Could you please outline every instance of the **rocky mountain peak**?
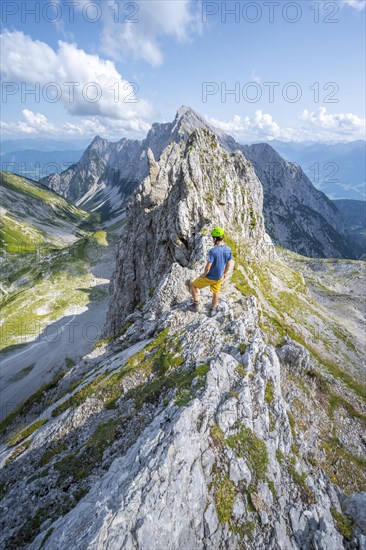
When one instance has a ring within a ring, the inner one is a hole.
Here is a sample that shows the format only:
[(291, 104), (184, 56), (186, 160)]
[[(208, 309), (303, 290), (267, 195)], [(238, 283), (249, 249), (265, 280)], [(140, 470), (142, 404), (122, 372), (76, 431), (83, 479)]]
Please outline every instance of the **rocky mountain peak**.
[(178, 300), (187, 279), (198, 275), (212, 242), (209, 236), (210, 229), (216, 225), (222, 226), (237, 239), (258, 248), (266, 239), (262, 211), (262, 189), (251, 165), (240, 152), (229, 153), (221, 147), (216, 136), (208, 130), (201, 128), (191, 133), (186, 142), (170, 143), (157, 161), (149, 152), (149, 174), (135, 192), (127, 206), (125, 232), (129, 237), (128, 242), (122, 239), (117, 258), (115, 275), (111, 287), (112, 298), (105, 331), (108, 335), (116, 333), (123, 326), (125, 319), (139, 303), (143, 303), (153, 294), (159, 297), (151, 307), (158, 314)]
[(151, 165), (148, 156), (149, 149), (157, 162), (168, 145), (175, 143), (186, 142), (195, 130), (203, 129), (216, 135), (221, 147), (229, 154), (239, 150), (251, 162), (264, 190), (264, 210), (266, 229), (275, 243), (305, 255), (315, 257), (336, 257), (355, 258), (358, 254), (345, 234), (345, 228), (340, 214), (325, 195), (315, 188), (298, 165), (286, 161), (268, 144), (241, 145), (221, 130), (212, 126), (203, 116), (187, 106), (180, 106), (173, 122), (153, 124), (144, 141), (123, 139), (116, 143), (109, 142), (97, 136), (87, 149), (79, 162), (71, 166), (61, 174), (52, 174), (41, 182), (87, 209), (93, 210), (97, 209), (103, 216), (109, 217), (121, 214), (130, 195), (149, 173)]

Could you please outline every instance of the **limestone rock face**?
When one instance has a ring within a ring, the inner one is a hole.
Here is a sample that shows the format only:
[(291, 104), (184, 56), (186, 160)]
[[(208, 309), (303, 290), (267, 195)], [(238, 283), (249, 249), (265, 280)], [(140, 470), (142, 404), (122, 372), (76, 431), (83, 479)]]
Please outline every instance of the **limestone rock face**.
[[(70, 512), (53, 522), (46, 522), (43, 531), (28, 547), (35, 550), (43, 543), (45, 549), (78, 548), (101, 548), (116, 549), (161, 548), (234, 547), (241, 542), (247, 549), (283, 548), (290, 549), (343, 548), (342, 538), (335, 527), (330, 510), (333, 505), (340, 507), (337, 495), (324, 474), (313, 471), (299, 458), (296, 462), (296, 470), (305, 477), (308, 496), (304, 495), (278, 457), (290, 455), (294, 440), (288, 418), (288, 408), (281, 391), (281, 365), (273, 347), (267, 344), (258, 326), (258, 305), (255, 298), (247, 298), (239, 307), (226, 298), (221, 301), (218, 317), (209, 320), (204, 314), (188, 313), (178, 307), (168, 315), (162, 325), (169, 325), (172, 334), (181, 334), (180, 345), (186, 366), (207, 364), (204, 381), (193, 382), (186, 405), (179, 405), (170, 389), (143, 412), (150, 418), (137, 438), (125, 432), (124, 450), (115, 452), (110, 466), (95, 477), (90, 491)], [(78, 434), (79, 441), (74, 450), (90, 438), (90, 421), (106, 415), (90, 398), (73, 413), (67, 413), (42, 428), (27, 450), (32, 461), (37, 461), (37, 454), (46, 440), (58, 439), (65, 422), (71, 423), (73, 432)], [(269, 382), (273, 388), (273, 399), (269, 404), (264, 390)], [(248, 345), (244, 355), (238, 352), (236, 337)], [(33, 486), (24, 482), (24, 507)], [(127, 402), (123, 400), (118, 414), (127, 415)], [(226, 514), (235, 519), (235, 528), (224, 519)], [(242, 452), (247, 436), (251, 442), (246, 452)], [(114, 365), (122, 366), (124, 361), (116, 359)], [(248, 454), (251, 445), (256, 445), (256, 451)], [(226, 501), (225, 491), (233, 496)], [(3, 536), (12, 531), (8, 527)]]
[[(215, 135), (204, 129), (199, 129), (192, 134), (187, 142), (169, 144), (157, 162), (150, 150), (149, 154), (150, 174), (136, 191), (127, 208), (126, 222), (117, 255), (116, 268), (111, 287), (111, 298), (105, 334), (109, 336), (115, 334), (123, 327), (126, 317), (137, 305), (145, 302), (156, 290), (164, 274), (164, 292), (160, 286), (154, 303), (149, 308), (159, 314), (163, 308), (170, 307), (183, 295), (187, 279), (199, 275), (200, 271), (195, 271), (197, 261), (202, 272), (202, 260), (213, 243), (209, 233), (215, 225), (232, 228), (239, 243), (258, 248), (272, 245), (265, 233), (262, 212), (262, 188), (250, 164), (239, 151), (229, 154), (220, 146)], [(168, 272), (175, 269), (173, 278)]]
[(264, 195), (264, 212), (267, 231), (275, 243), (295, 251), (303, 255), (313, 257), (333, 257), (356, 258), (356, 252), (353, 245), (347, 236), (343, 219), (335, 205), (321, 192), (316, 189), (298, 165), (284, 160), (269, 144), (255, 144), (248, 146), (241, 146), (241, 150), (254, 166), (256, 173), (262, 184)]

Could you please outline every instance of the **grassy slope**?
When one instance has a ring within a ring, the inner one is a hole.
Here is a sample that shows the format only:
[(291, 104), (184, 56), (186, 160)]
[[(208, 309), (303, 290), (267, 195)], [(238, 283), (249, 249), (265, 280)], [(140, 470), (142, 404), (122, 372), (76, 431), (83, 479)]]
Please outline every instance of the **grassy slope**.
[(3, 320), (0, 331), (0, 350), (32, 340), (49, 324), (60, 319), (72, 308), (83, 308), (90, 302), (91, 288), (99, 283), (92, 272), (95, 265), (108, 255), (109, 244), (114, 244), (116, 236), (110, 233), (108, 237), (104, 231), (95, 231), (98, 221), (97, 217), (81, 210), (56, 194), (31, 181), (12, 174), (0, 172), (0, 181), (7, 210), (2, 217), (0, 228), (0, 238), (2, 262), (0, 266), (1, 286), (1, 312)]
[(59, 247), (63, 246), (66, 237), (69, 242), (83, 235), (85, 230), (92, 229), (97, 220), (95, 215), (86, 212), (76, 207), (62, 197), (31, 180), (6, 172), (0, 172), (0, 185), (2, 196), (2, 218), (0, 222), (0, 243), (1, 251), (12, 254), (27, 253), (39, 250), (42, 245), (46, 250), (48, 246)]
[[(303, 345), (309, 352), (315, 366), (314, 370), (303, 373), (283, 366), (283, 391), (292, 413), (293, 435), (295, 443), (293, 451), (297, 457), (299, 453), (296, 442), (300, 447), (305, 439), (314, 440), (314, 431), (318, 433), (316, 443), (307, 459), (313, 467), (322, 467), (333, 482), (337, 484), (348, 494), (366, 489), (366, 463), (361, 435), (366, 430), (366, 392), (364, 364), (364, 338), (350, 330), (351, 322), (346, 316), (336, 316), (339, 305), (331, 306), (339, 298), (342, 306), (355, 299), (353, 292), (357, 292), (364, 269), (363, 262), (348, 260), (313, 260), (277, 247), (278, 256), (270, 253), (265, 262), (261, 262), (247, 252), (246, 248), (231, 241), (236, 261), (232, 281), (237, 289), (246, 296), (255, 295), (261, 308), (260, 325), (272, 344), (280, 345), (284, 336), (288, 336)], [(317, 288), (314, 292), (314, 274), (309, 267), (314, 263), (329, 276), (317, 277)], [(347, 311), (352, 318), (360, 317), (358, 307)], [(319, 288), (327, 294), (328, 300), (320, 299)]]
[[(256, 295), (262, 308), (262, 327), (274, 344), (279, 343), (281, 338), (286, 335), (290, 336), (302, 344), (318, 359), (331, 370), (345, 380), (351, 375), (355, 378), (365, 379), (365, 375), (360, 367), (363, 356), (358, 346), (359, 342), (349, 330), (345, 324), (341, 324), (326, 308), (322, 306), (311, 291), (301, 271), (301, 264), (296, 264), (296, 269), (290, 266), (290, 258), (299, 257), (308, 262), (315, 261), (286, 251), (287, 261), (283, 261), (280, 256), (281, 249), (277, 249), (280, 254), (271, 254), (266, 261), (259, 261), (248, 253), (245, 247), (239, 247), (231, 242), (236, 258), (236, 263), (232, 281), (240, 292), (246, 295)], [(360, 261), (337, 260), (339, 264), (345, 263), (354, 265), (356, 270), (361, 273), (363, 267)], [(317, 262), (328, 264), (330, 260), (317, 260)], [(323, 285), (331, 293), (336, 291)], [(365, 398), (366, 393), (360, 390)]]
[(4, 321), (1, 327), (0, 338), (0, 351), (5, 348), (32, 340), (49, 324), (60, 319), (72, 310), (85, 307), (90, 301), (92, 294), (92, 288), (101, 283), (93, 274), (93, 267), (109, 255), (108, 246), (114, 244), (116, 236), (112, 235), (107, 236), (106, 232), (98, 231), (80, 239), (71, 245), (60, 250), (56, 250), (40, 260), (34, 257), (34, 262), (25, 266), (22, 261), (16, 270), (8, 279), (10, 283), (7, 288), (2, 300), (1, 311)]

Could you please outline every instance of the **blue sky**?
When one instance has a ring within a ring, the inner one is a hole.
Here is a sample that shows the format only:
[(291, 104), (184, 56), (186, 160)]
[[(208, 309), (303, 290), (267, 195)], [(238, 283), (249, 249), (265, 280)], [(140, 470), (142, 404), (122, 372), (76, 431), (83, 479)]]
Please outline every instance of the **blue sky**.
[(207, 119), (242, 141), (278, 139), (291, 140), (351, 140), (365, 138), (365, 0), (324, 1), (246, 0), (239, 1), (159, 0), (140, 1), (110, 0), (46, 0), (40, 1), (2, 0), (1, 60), (2, 70), (1, 126), (2, 139), (25, 137), (47, 137), (61, 139), (91, 138), (97, 133), (110, 139), (144, 136), (152, 122), (172, 120), (178, 107), (184, 103), (205, 115)]

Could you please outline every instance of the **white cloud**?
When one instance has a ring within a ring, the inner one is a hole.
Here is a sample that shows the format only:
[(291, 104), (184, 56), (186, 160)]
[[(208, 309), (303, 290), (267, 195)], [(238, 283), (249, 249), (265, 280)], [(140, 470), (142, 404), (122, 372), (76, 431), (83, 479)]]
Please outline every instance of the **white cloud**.
[(351, 139), (364, 139), (365, 135), (365, 119), (360, 118), (359, 116), (351, 113), (344, 113), (328, 114), (325, 107), (320, 107), (317, 112), (310, 112), (305, 109), (300, 117), (303, 122), (303, 130), (309, 133), (313, 131), (331, 139), (336, 138), (336, 136), (346, 140)]
[[(365, 120), (352, 113), (329, 114), (324, 107), (315, 112), (304, 110), (293, 127), (281, 127), (270, 114), (257, 110), (253, 117), (235, 115), (229, 122), (207, 117), (208, 122), (242, 142), (265, 141), (275, 139), (297, 141), (350, 141), (358, 139), (365, 139)], [(151, 125), (141, 118), (135, 117), (127, 120), (117, 120), (98, 116), (88, 117), (76, 117), (65, 121), (60, 125), (51, 122), (41, 113), (35, 113), (28, 109), (22, 110), (23, 120), (11, 123), (1, 122), (1, 132), (5, 136), (19, 137), (26, 135), (35, 135), (57, 137), (93, 137), (97, 134), (109, 139), (117, 140), (123, 137), (144, 138)]]
[(48, 44), (31, 38), (20, 31), (10, 32), (6, 31), (1, 35), (2, 63), (1, 70), (4, 82), (15, 82), (22, 86), (39, 84), (41, 100), (52, 98), (52, 90), (57, 90), (59, 98), (68, 113), (75, 115), (94, 116), (103, 116), (115, 119), (130, 120), (139, 117), (150, 117), (152, 113), (152, 108), (148, 102), (140, 98), (136, 84), (128, 82), (122, 78), (112, 61), (102, 59), (97, 55), (92, 55), (79, 48), (76, 44), (59, 41), (57, 51), (53, 50)]
[(363, 10), (365, 8), (366, 4), (365, 0), (338, 0), (341, 6), (347, 5), (359, 11)]
[(3, 135), (17, 135), (28, 134), (30, 135), (43, 133), (47, 134), (55, 132), (55, 126), (51, 123), (48, 120), (43, 114), (39, 113), (35, 113), (27, 109), (23, 109), (22, 113), (24, 120), (22, 121), (8, 123), (4, 122), (0, 122)]
[[(159, 66), (163, 61), (163, 54), (159, 40), (169, 36), (181, 41), (188, 40), (191, 35), (201, 30), (199, 10), (200, 2), (193, 3), (189, 0), (170, 1), (162, 0), (153, 0), (129, 3), (133, 6), (138, 6), (133, 14), (132, 7), (130, 12), (123, 11), (125, 3), (118, 3), (113, 0), (109, 0), (103, 3), (103, 26), (101, 50), (114, 60), (137, 59), (143, 59), (154, 66)], [(120, 13), (118, 19), (116, 6), (120, 7)]]
[(281, 127), (273, 118), (270, 114), (264, 113), (258, 109), (253, 117), (235, 115), (232, 120), (226, 121), (222, 121), (212, 118), (208, 119), (213, 125), (232, 135), (238, 140), (247, 142), (259, 140), (264, 141), (274, 139), (301, 141), (309, 140), (316, 141), (338, 140), (345, 141), (349, 141), (359, 139), (365, 139), (365, 120), (354, 114), (350, 113), (346, 113), (330, 114), (326, 112), (326, 108), (322, 107), (316, 112), (310, 112), (306, 109), (298, 118), (298, 122), (291, 128)]
[(6, 136), (19, 137), (31, 135), (60, 138), (69, 136), (78, 137), (93, 137), (98, 134), (104, 137), (117, 140), (124, 136), (143, 138), (150, 128), (150, 124), (141, 119), (136, 118), (129, 120), (114, 120), (106, 118), (94, 117), (86, 117), (75, 120), (65, 121), (62, 125), (58, 126), (49, 121), (45, 115), (41, 113), (35, 113), (25, 108), (22, 112), (23, 120), (9, 123), (5, 122), (0, 122), (2, 135)]
[(253, 119), (248, 116), (242, 117), (236, 114), (231, 121), (224, 122), (214, 118), (210, 118), (209, 122), (240, 140), (251, 141), (259, 139), (266, 140), (278, 138), (279, 139), (291, 139), (291, 129), (282, 130), (279, 125), (275, 122), (270, 114), (263, 113), (262, 110), (257, 110)]
[(54, 129), (54, 125), (49, 122), (45, 115), (39, 113), (35, 113), (27, 109), (23, 109), (22, 113), (25, 119), (27, 125), (33, 128), (43, 131), (48, 131)]

